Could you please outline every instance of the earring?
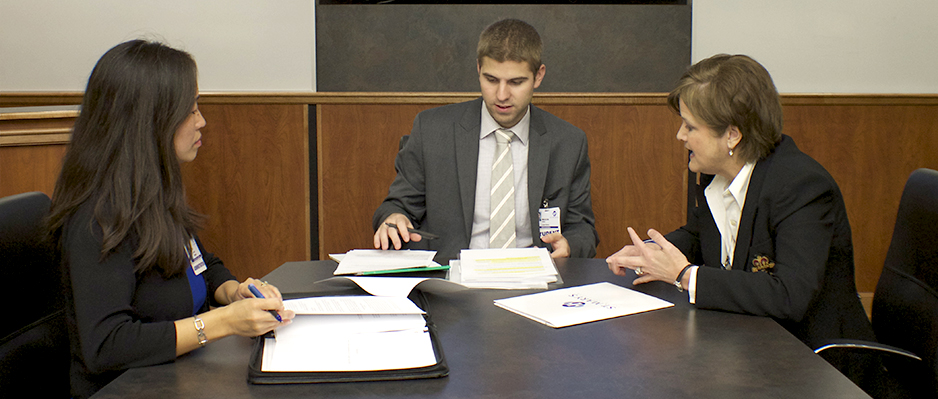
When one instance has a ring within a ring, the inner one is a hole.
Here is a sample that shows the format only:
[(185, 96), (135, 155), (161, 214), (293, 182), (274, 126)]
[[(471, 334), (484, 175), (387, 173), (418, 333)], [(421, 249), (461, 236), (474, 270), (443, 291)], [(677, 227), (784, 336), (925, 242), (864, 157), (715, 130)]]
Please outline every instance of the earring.
[(732, 157), (734, 152), (733, 153), (733, 149), (730, 149), (729, 152), (729, 156)]

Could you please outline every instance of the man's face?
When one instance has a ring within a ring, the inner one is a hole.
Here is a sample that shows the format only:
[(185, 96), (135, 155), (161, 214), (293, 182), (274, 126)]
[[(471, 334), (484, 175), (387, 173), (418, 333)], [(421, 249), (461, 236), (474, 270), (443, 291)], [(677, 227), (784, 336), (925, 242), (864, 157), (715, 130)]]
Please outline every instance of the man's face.
[(534, 89), (538, 87), (543, 79), (546, 69), (544, 65), (539, 68), (536, 75), (531, 71), (527, 63), (507, 60), (503, 62), (499, 62), (484, 56), (478, 68), (482, 97), (489, 113), (500, 126), (507, 128), (514, 126), (522, 119), (531, 101)]

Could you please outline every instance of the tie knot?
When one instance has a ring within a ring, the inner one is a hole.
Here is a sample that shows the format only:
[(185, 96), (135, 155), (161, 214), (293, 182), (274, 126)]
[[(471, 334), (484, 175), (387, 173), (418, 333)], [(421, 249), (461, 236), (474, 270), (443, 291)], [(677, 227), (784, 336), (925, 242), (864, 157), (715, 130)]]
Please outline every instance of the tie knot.
[(498, 143), (508, 143), (512, 141), (514, 134), (511, 130), (505, 129), (499, 129), (495, 131), (496, 135), (496, 139)]

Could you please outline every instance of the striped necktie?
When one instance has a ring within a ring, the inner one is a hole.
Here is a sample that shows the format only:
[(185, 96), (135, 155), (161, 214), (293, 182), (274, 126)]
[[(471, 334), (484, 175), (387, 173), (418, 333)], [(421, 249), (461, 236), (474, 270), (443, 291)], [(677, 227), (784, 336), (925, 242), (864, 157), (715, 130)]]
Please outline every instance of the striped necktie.
[(512, 248), (516, 246), (514, 183), (513, 165), (510, 148), (510, 143), (515, 134), (508, 129), (499, 129), (495, 131), (496, 139), (495, 159), (492, 168), (490, 212), (490, 248)]

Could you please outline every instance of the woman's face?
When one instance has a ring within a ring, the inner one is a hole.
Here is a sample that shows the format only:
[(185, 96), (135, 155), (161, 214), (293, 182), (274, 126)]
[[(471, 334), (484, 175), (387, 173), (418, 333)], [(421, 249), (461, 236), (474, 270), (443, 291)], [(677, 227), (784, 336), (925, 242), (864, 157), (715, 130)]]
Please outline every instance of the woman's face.
[(206, 122), (199, 110), (198, 105), (198, 97), (193, 109), (188, 117), (180, 126), (175, 133), (174, 138), (174, 144), (177, 157), (180, 163), (193, 161), (196, 158), (199, 147), (202, 146), (200, 129), (206, 125)]
[[(696, 119), (690, 112), (682, 99), (680, 105), (680, 114), (683, 122), (675, 138), (685, 143), (685, 148), (690, 151), (688, 167), (692, 172), (716, 175), (721, 174), (727, 174), (732, 172), (733, 159), (728, 154), (730, 148), (726, 132), (719, 134), (715, 131)], [(735, 176), (735, 172), (727, 177), (731, 180)]]

